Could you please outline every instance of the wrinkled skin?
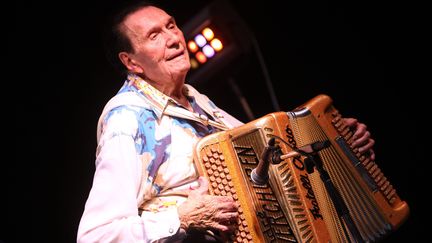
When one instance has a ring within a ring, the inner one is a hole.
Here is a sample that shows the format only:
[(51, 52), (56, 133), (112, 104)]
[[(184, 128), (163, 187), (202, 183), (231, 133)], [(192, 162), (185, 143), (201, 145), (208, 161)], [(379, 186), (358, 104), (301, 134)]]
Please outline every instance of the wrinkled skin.
[(215, 229), (224, 232), (229, 232), (233, 230), (235, 225), (237, 225), (238, 213), (238, 206), (232, 198), (228, 196), (214, 196), (208, 194), (208, 181), (203, 177), (199, 177), (199, 187), (191, 191), (189, 195), (188, 200), (179, 207), (178, 211), (182, 228), (187, 229), (191, 227), (198, 229)]

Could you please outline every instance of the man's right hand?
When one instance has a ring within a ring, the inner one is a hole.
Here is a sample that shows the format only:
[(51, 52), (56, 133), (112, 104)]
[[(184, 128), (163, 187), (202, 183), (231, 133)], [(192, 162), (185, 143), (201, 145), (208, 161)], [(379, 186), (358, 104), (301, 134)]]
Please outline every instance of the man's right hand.
[(238, 206), (232, 198), (227, 196), (216, 196), (208, 194), (208, 181), (203, 177), (199, 177), (199, 187), (191, 191), (187, 200), (179, 206), (178, 211), (182, 228), (186, 230), (191, 227), (198, 229), (216, 229), (220, 231), (225, 232), (232, 230), (233, 226), (237, 225), (238, 213)]

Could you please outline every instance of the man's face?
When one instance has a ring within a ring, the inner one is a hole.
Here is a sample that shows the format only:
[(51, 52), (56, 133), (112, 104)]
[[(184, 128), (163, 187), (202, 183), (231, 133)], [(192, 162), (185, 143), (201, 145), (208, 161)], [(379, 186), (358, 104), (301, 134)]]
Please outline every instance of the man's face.
[(183, 34), (177, 26), (174, 19), (164, 11), (155, 7), (146, 7), (128, 16), (124, 22), (124, 30), (131, 41), (135, 52), (130, 54), (142, 68), (145, 76), (149, 79), (158, 82), (164, 82), (176, 80), (180, 77), (184, 78), (190, 67), (189, 57), (185, 41)]

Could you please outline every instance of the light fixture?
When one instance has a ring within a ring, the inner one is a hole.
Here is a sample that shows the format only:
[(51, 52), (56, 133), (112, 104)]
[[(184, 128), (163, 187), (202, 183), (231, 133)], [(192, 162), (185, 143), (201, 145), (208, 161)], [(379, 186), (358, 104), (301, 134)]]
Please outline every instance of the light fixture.
[(188, 75), (187, 82), (192, 83), (204, 82), (212, 77), (216, 73), (220, 73), (222, 69), (228, 66), (230, 62), (241, 54), (249, 50), (251, 45), (251, 35), (247, 26), (227, 0), (215, 0), (198, 13), (198, 14), (181, 27), (186, 38), (191, 64), (191, 69)]

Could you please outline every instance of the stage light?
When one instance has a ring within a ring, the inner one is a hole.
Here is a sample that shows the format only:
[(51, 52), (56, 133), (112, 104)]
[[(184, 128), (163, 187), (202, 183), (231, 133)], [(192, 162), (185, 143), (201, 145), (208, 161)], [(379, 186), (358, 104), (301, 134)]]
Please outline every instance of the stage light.
[(196, 44), (200, 47), (203, 47), (207, 42), (206, 38), (203, 35), (199, 34), (197, 35), (196, 35), (194, 39)]
[(198, 48), (197, 44), (193, 41), (192, 40), (188, 42), (188, 47), (189, 51), (193, 53), (197, 52), (199, 48)]
[(209, 45), (205, 45), (202, 49), (204, 54), (205, 54), (206, 57), (211, 58), (215, 55), (215, 50)]
[(204, 28), (202, 32), (202, 33), (207, 40), (209, 41), (213, 39), (214, 37), (214, 32), (211, 30), (213, 29), (211, 29), (207, 27), (208, 28)]
[[(187, 41), (191, 65), (191, 69), (188, 73), (186, 82), (194, 84), (210, 80), (214, 75), (218, 74), (218, 80), (227, 79), (232, 81), (228, 82), (233, 86), (235, 82), (233, 80), (232, 73), (238, 68), (242, 67), (241, 60), (247, 60), (251, 57), (247, 55), (250, 52), (254, 52), (262, 69), (265, 81), (268, 88), (273, 106), (275, 111), (279, 111), (280, 109), (272, 84), (270, 77), (257, 41), (247, 25), (237, 13), (227, 0), (215, 0), (208, 5), (187, 23), (181, 27)], [(252, 120), (254, 115), (247, 115)], [(245, 111), (250, 110), (246, 106)], [(242, 106), (244, 106), (243, 98), (242, 100)], [(242, 98), (241, 94), (237, 95)], [(245, 113), (251, 114), (249, 111)], [(244, 58), (240, 59), (241, 55)], [(188, 44), (193, 42), (195, 44)], [(231, 62), (238, 61), (235, 63)]]
[(196, 59), (192, 58), (191, 58), (190, 62), (191, 64), (191, 68), (194, 69), (198, 68), (199, 65)]
[(204, 63), (207, 61), (207, 57), (205, 56), (203, 52), (200, 51), (196, 53), (195, 56), (199, 63), (203, 64)]
[[(192, 69), (196, 69), (200, 67), (198, 66), (207, 62), (207, 60), (214, 57), (217, 51), (221, 51), (223, 49), (223, 45), (219, 38), (215, 38), (215, 34), (213, 30), (209, 27), (205, 26), (203, 29), (190, 40), (188, 40), (188, 49), (191, 56), (195, 56), (190, 59)], [(191, 55), (194, 54), (196, 55)]]
[(235, 11), (228, 1), (224, 0), (215, 0), (184, 25), (181, 27), (187, 41), (191, 65), (191, 71), (188, 73), (187, 82), (192, 83), (203, 82), (209, 79), (215, 74), (227, 73), (229, 72), (220, 72), (226, 67), (233, 67), (233, 65), (227, 65), (233, 60), (243, 53), (249, 51), (251, 44), (251, 34), (245, 23)]
[(210, 43), (213, 48), (217, 51), (218, 51), (222, 50), (223, 46), (222, 42), (218, 39), (217, 38), (213, 39)]

